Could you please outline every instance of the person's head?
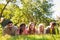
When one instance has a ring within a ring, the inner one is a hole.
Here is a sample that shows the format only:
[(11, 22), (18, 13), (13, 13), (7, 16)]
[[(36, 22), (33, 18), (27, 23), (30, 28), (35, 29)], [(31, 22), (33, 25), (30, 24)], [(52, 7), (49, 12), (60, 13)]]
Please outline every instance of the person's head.
[(20, 26), (20, 29), (24, 30), (26, 26), (23, 22)]
[(55, 25), (56, 27), (56, 23), (54, 22), (50, 22), (50, 25), (53, 29)]
[(35, 25), (32, 21), (29, 26), (29, 29), (32, 30), (35, 28)]
[(40, 32), (43, 32), (44, 30), (44, 25), (43, 24), (39, 24), (39, 28), (38, 28)]
[(19, 30), (19, 34), (23, 34), (22, 33), (25, 29), (26, 26), (25, 23), (22, 23), (20, 26)]
[(14, 22), (10, 21), (6, 24), (8, 27), (13, 27), (13, 23)]

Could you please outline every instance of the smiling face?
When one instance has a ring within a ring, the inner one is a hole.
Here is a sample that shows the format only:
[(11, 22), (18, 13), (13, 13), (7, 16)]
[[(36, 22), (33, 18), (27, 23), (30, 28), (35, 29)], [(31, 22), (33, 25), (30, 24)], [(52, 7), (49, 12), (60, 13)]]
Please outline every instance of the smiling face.
[(40, 32), (43, 32), (44, 30), (44, 26), (42, 25), (41, 24), (39, 28)]
[(39, 24), (38, 28), (40, 33), (44, 33), (44, 25), (43, 24)]
[(27, 26), (23, 25), (22, 28), (22, 30), (25, 30), (25, 27)]
[(12, 26), (13, 28), (13, 23), (9, 23), (7, 26), (11, 28)]
[(29, 27), (31, 30), (34, 30), (35, 26), (35, 24), (31, 23)]
[(25, 24), (21, 24), (20, 27), (20, 29), (24, 31), (26, 27), (26, 25)]

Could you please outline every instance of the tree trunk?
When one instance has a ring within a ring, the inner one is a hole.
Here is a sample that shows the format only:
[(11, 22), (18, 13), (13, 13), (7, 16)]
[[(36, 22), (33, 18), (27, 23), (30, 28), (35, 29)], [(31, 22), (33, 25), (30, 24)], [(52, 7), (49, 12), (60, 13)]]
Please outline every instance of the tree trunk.
[(10, 1), (9, 0), (2, 10), (0, 14), (0, 18), (1, 18), (4, 10)]
[(10, 1), (9, 0), (2, 10), (0, 14), (0, 23), (2, 23), (3, 19), (2, 21), (3, 14), (2, 16), (3, 12)]

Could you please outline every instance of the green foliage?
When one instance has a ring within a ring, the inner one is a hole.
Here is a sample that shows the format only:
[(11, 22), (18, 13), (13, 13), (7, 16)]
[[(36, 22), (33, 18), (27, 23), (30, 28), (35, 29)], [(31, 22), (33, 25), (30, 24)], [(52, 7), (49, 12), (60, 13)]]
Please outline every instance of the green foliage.
[(5, 5), (6, 4), (0, 4), (0, 14), (1, 12), (1, 11)]
[[(41, 23), (45, 23), (45, 25), (49, 25), (47, 24), (55, 19), (48, 18), (52, 16), (49, 15), (52, 15), (51, 7), (54, 5), (52, 3), (48, 3), (50, 2), (46, 0), (40, 1), (42, 0), (20, 0), (21, 4), (23, 5), (22, 8), (21, 8), (15, 4), (14, 5), (14, 1), (16, 2), (16, 0), (7, 0), (5, 1), (9, 2), (7, 1), (11, 2), (9, 6), (8, 4), (3, 11), (3, 17), (6, 19), (11, 19), (9, 20), (13, 21), (14, 24), (18, 25), (23, 22), (25, 22), (27, 24), (30, 22), (35, 22), (37, 24)], [(2, 7), (2, 5), (4, 6), (6, 5), (0, 4)]]
[(2, 31), (3, 30), (0, 26), (0, 40), (60, 40), (60, 33), (59, 35), (47, 34), (35, 35), (23, 35), (13, 36), (7, 35), (3, 36)]
[[(43, 22), (41, 21), (46, 22), (46, 19), (49, 23), (50, 21), (48, 19), (52, 20), (49, 18), (45, 16), (50, 16), (52, 14), (52, 10), (51, 12), (50, 10), (53, 5), (54, 4), (52, 4), (45, 0), (41, 3), (41, 1), (39, 0), (33, 0), (35, 1), (31, 0), (29, 1), (28, 4), (24, 2), (23, 1), (25, 0), (22, 0), (23, 7), (23, 10), (26, 10), (23, 12), (27, 15), (31, 16), (29, 18), (31, 17), (31, 20), (29, 21), (40, 22), (40, 23)], [(38, 4), (39, 4), (39, 5), (38, 6)], [(26, 13), (27, 13), (28, 14), (26, 14)], [(45, 18), (45, 21), (44, 20)]]
[(8, 3), (8, 1), (11, 2), (16, 2), (16, 0), (6, 0)]

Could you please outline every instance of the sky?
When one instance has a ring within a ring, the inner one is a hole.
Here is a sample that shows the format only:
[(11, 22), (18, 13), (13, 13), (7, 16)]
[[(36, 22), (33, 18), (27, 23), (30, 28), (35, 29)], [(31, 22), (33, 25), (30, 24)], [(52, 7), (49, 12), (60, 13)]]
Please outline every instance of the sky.
[(0, 3), (5, 3), (6, 5), (6, 1), (2, 0), (0, 0)]
[(53, 15), (54, 18), (57, 18), (58, 15), (60, 18), (60, 0), (53, 0), (53, 2), (55, 5), (53, 7), (54, 12)]
[[(57, 19), (57, 15), (58, 16), (60, 17), (60, 0), (53, 0), (54, 7), (53, 5), (52, 10), (54, 10), (53, 16), (52, 17), (56, 19)], [(2, 0), (0, 0), (0, 3), (6, 3), (6, 1)], [(22, 6), (18, 0), (17, 2), (19, 3), (15, 3), (19, 6)]]

